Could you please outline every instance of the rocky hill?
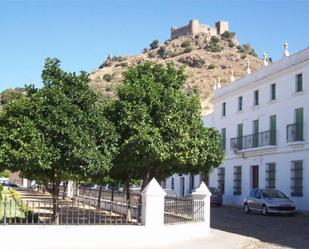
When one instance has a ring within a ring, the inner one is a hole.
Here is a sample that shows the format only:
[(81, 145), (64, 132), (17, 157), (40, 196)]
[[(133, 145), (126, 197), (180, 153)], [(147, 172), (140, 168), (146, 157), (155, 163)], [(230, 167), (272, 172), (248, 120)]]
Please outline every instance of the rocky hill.
[(234, 33), (227, 31), (221, 35), (211, 36), (206, 34), (190, 35), (181, 36), (171, 40), (167, 40), (163, 45), (156, 40), (151, 43), (149, 49), (145, 48), (142, 54), (127, 56), (109, 56), (98, 69), (90, 74), (91, 84), (94, 88), (106, 96), (113, 97), (116, 88), (122, 79), (122, 74), (129, 66), (149, 60), (156, 62), (163, 63), (173, 62), (177, 66), (184, 65), (186, 73), (188, 77), (184, 91), (193, 91), (199, 94), (202, 107), (202, 115), (208, 114), (212, 109), (211, 99), (212, 97), (214, 82), (219, 80), (223, 86), (230, 82), (231, 72), (232, 70), (236, 80), (243, 77), (246, 74), (247, 62), (249, 58), (251, 71), (253, 72), (260, 68), (262, 64), (262, 60), (258, 58), (254, 50), (249, 44), (240, 45)]

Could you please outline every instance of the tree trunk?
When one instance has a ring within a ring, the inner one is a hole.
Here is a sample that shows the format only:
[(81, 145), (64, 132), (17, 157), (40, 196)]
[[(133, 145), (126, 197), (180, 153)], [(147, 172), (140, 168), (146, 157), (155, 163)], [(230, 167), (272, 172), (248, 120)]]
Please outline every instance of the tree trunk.
[(53, 192), (52, 194), (53, 206), (52, 223), (55, 224), (59, 224), (59, 219), (58, 204), (58, 200), (60, 188), (60, 182), (58, 182), (53, 184)]
[(111, 199), (112, 203), (114, 200), (114, 186), (112, 184), (112, 188)]
[(66, 196), (66, 193), (68, 185), (68, 181), (64, 181), (66, 182), (63, 182), (63, 188), (62, 199), (64, 200)]
[(103, 187), (104, 186), (100, 185), (98, 198), (97, 205), (98, 210), (100, 208), (101, 198), (102, 191)]
[(131, 222), (132, 220), (132, 212), (131, 207), (130, 192), (130, 186), (129, 182), (130, 181), (126, 182), (126, 194), (127, 210), (127, 222)]

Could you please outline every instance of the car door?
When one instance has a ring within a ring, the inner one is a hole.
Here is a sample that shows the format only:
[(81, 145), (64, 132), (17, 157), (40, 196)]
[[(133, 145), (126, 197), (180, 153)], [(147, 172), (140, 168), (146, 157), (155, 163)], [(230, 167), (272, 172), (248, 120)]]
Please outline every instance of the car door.
[(260, 190), (256, 190), (255, 194), (254, 203), (254, 207), (255, 209), (260, 211), (262, 207), (262, 194)]
[(247, 203), (250, 209), (254, 209), (255, 196), (256, 190), (255, 191), (254, 189), (250, 191), (249, 198), (248, 197)]

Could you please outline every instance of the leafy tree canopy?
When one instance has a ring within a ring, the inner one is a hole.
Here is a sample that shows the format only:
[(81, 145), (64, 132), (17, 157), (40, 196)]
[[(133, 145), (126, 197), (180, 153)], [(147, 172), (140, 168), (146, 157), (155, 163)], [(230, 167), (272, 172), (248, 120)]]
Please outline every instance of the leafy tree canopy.
[(0, 168), (5, 168), (13, 171), (20, 170), (23, 176), (29, 179), (34, 179), (48, 186), (51, 182), (52, 188), (48, 190), (55, 196), (59, 196), (59, 186), (62, 181), (71, 179), (82, 178), (100, 174), (107, 174), (116, 150), (115, 142), (117, 141), (117, 136), (111, 123), (107, 121), (103, 114), (103, 103), (99, 103), (96, 95), (88, 86), (88, 76), (84, 71), (79, 74), (64, 72), (60, 67), (60, 61), (56, 59), (47, 59), (42, 73), (43, 87), (39, 89), (29, 86), (25, 97), (7, 104), (0, 116)]
[(120, 136), (119, 143), (119, 153), (114, 162), (112, 172), (115, 176), (137, 179), (144, 179), (144, 186), (153, 177), (157, 177), (158, 181), (174, 173), (197, 173), (202, 172), (207, 173), (222, 162), (224, 153), (221, 148), (220, 135), (216, 130), (204, 127), (200, 115), (200, 104), (198, 98), (192, 94), (186, 94), (182, 91), (185, 81), (184, 68), (178, 70), (172, 64), (164, 65), (147, 62), (130, 68), (124, 75), (123, 83), (117, 90), (118, 99), (112, 102), (106, 109), (110, 119), (114, 124)]

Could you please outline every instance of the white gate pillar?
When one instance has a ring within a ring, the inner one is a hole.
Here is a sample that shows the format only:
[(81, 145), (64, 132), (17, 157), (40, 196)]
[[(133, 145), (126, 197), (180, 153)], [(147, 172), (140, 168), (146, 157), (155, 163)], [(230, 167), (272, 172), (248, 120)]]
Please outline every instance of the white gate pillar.
[(154, 227), (163, 226), (164, 222), (164, 198), (166, 194), (157, 181), (153, 178), (141, 193), (142, 199), (142, 224), (148, 227)]
[(192, 193), (193, 200), (194, 204), (194, 208), (198, 208), (201, 206), (197, 203), (199, 203), (203, 202), (204, 207), (201, 214), (200, 212), (199, 214), (197, 215), (202, 216), (203, 221), (208, 230), (209, 230), (210, 226), (210, 200), (211, 194), (209, 190), (204, 182), (201, 182), (200, 186)]

